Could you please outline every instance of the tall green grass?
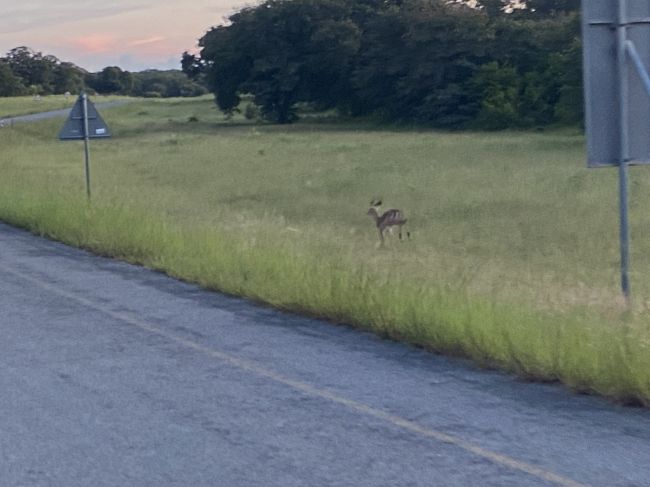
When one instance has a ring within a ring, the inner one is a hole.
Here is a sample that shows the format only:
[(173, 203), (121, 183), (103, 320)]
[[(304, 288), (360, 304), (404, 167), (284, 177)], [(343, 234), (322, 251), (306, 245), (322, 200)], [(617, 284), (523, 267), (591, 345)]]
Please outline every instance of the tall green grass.
[[(103, 114), (115, 133), (115, 140), (92, 143), (93, 203), (84, 201), (81, 144), (54, 141), (59, 122), (45, 122), (1, 131), (0, 219), (93, 251), (139, 263), (214, 289), (245, 296), (283, 308), (354, 325), (441, 352), (470, 357), (485, 366), (495, 366), (537, 380), (559, 380), (580, 391), (595, 392), (623, 401), (650, 404), (650, 332), (644, 299), (649, 286), (642, 271), (650, 264), (645, 239), (648, 176), (637, 170), (633, 176), (634, 289), (639, 297), (629, 312), (617, 297), (616, 186), (613, 172), (585, 170), (582, 136), (572, 132), (483, 134), (479, 133), (445, 134), (426, 131), (388, 130), (370, 126), (307, 122), (289, 127), (251, 124), (239, 119), (224, 121), (206, 101), (142, 101)], [(373, 196), (403, 209), (410, 218), (412, 241), (390, 240), (385, 249), (378, 249), (376, 232), (364, 211)]]

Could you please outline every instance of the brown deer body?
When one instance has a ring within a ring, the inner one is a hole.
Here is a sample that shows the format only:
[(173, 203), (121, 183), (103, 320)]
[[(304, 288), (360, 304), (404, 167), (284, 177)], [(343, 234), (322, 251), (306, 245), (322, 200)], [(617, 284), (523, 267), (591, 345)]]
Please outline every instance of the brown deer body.
[[(401, 210), (397, 209), (390, 209), (380, 214), (378, 209), (381, 204), (381, 200), (376, 202), (371, 202), (371, 207), (367, 210), (367, 215), (371, 216), (374, 220), (379, 233), (381, 245), (384, 245), (384, 235), (387, 230), (391, 231), (394, 226), (398, 227), (398, 234), (400, 241), (402, 238), (402, 227), (407, 222), (407, 218), (405, 218)], [(407, 231), (407, 237), (410, 237), (410, 233)]]

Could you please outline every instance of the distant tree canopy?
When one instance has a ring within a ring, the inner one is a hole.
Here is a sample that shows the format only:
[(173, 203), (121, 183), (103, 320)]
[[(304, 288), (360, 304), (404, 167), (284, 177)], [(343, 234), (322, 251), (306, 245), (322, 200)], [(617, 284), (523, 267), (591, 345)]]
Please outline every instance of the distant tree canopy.
[(63, 62), (53, 56), (40, 53), (23, 46), (10, 50), (5, 57), (0, 57), (0, 96), (15, 96), (35, 94), (44, 95), (69, 93), (78, 93), (83, 89), (90, 90), (102, 94), (118, 94), (132, 96), (167, 97), (186, 96), (197, 96), (207, 93), (206, 88), (200, 84), (187, 78), (180, 70), (159, 71), (153, 70), (132, 73), (117, 67), (107, 67), (97, 73), (91, 73), (69, 62)]
[(528, 0), (525, 4), (513, 0), (269, 0), (255, 7), (248, 7), (229, 17), (227, 24), (212, 28), (200, 40), (201, 53), (197, 56), (184, 53), (182, 63), (183, 71), (192, 79), (201, 79), (214, 94), (217, 105), (227, 113), (237, 110), (242, 95), (251, 95), (265, 119), (285, 124), (295, 120), (297, 103), (308, 103), (321, 109), (334, 108), (351, 116), (376, 116), (388, 121), (415, 122), (441, 127), (470, 127), (497, 128), (578, 122), (582, 117), (582, 87), (579, 0)]
[(26, 47), (16, 47), (8, 52), (5, 57), (0, 58), (0, 96), (14, 96), (30, 94), (41, 94), (64, 93), (68, 91), (77, 91), (84, 86), (84, 80), (85, 72), (71, 63), (62, 62), (53, 56), (35, 52)]
[(122, 70), (118, 67), (107, 67), (98, 73), (87, 74), (86, 81), (88, 87), (101, 94), (118, 94), (142, 97), (187, 97), (198, 96), (208, 93), (207, 89), (199, 83), (191, 80), (179, 70), (162, 71), (158, 70), (149, 70), (133, 73)]

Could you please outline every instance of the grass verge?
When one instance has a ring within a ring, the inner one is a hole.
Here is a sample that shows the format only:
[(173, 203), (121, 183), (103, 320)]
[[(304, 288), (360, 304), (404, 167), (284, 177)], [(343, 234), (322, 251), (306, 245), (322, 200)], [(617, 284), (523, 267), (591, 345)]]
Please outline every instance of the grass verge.
[(231, 229), (190, 229), (156, 216), (140, 214), (128, 208), (87, 206), (85, 200), (44, 193), (37, 197), (8, 192), (5, 187), (0, 198), (0, 213), (4, 221), (72, 245), (162, 271), (172, 276), (197, 283), (207, 288), (247, 297), (284, 309), (321, 317), (367, 329), (389, 338), (405, 341), (438, 352), (471, 358), (481, 365), (509, 371), (531, 380), (560, 381), (580, 392), (601, 394), (625, 403), (650, 405), (650, 357), (646, 329), (621, 317), (615, 327), (601, 316), (575, 312), (559, 314), (497, 304), (488, 300), (468, 296), (435, 283), (425, 287), (386, 272), (368, 269), (352, 259), (339, 256), (327, 258), (315, 248), (298, 247), (289, 240), (278, 240), (264, 222), (249, 230), (235, 232)]
[[(380, 131), (327, 124), (286, 128), (218, 121), (203, 103), (168, 101), (131, 104), (104, 114), (116, 134), (115, 142), (93, 144), (95, 196), (91, 206), (83, 198), (79, 145), (51, 142), (57, 123), (45, 122), (0, 132), (5, 158), (0, 163), (4, 176), (0, 182), (0, 220), (76, 246), (157, 269), (208, 288), (248, 297), (281, 308), (356, 326), (438, 352), (468, 357), (483, 365), (503, 369), (534, 380), (561, 381), (577, 391), (596, 393), (627, 403), (650, 405), (650, 330), (643, 305), (630, 313), (613, 302), (595, 302), (606, 287), (602, 254), (611, 255), (611, 241), (594, 239), (603, 230), (602, 215), (591, 216), (588, 208), (606, 192), (600, 188), (595, 196), (586, 190), (583, 173), (552, 162), (582, 149), (580, 139), (574, 135), (482, 134), (459, 135)], [(414, 241), (378, 251), (363, 207), (376, 191), (407, 204), (408, 215), (415, 214)], [(580, 268), (574, 262), (594, 263), (578, 276), (588, 282), (582, 288), (561, 270)], [(484, 166), (467, 158), (480, 151)], [(391, 157), (401, 157), (405, 164), (391, 167)], [(575, 216), (560, 212), (573, 203)], [(528, 153), (536, 165), (518, 159)], [(557, 145), (550, 156), (544, 142)], [(427, 229), (426, 215), (436, 222)], [(576, 249), (576, 241), (592, 242)]]

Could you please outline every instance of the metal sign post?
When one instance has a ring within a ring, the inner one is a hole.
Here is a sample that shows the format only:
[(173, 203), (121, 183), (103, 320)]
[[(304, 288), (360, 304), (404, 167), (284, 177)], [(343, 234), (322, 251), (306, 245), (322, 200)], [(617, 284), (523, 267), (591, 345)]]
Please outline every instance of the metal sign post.
[(616, 29), (617, 43), (616, 55), (617, 59), (617, 70), (619, 90), (619, 129), (620, 133), (619, 176), (620, 237), (621, 271), (621, 289), (626, 300), (630, 300), (629, 263), (630, 247), (629, 224), (628, 161), (629, 161), (628, 116), (627, 110), (629, 98), (627, 63), (625, 47), (627, 39), (626, 12), (626, 0), (619, 0), (618, 11), (618, 24)]
[(106, 138), (111, 137), (111, 132), (91, 101), (88, 98), (85, 92), (82, 92), (72, 109), (68, 118), (64, 126), (59, 135), (59, 140), (84, 140), (86, 193), (89, 200), (91, 196), (90, 175), (90, 164), (89, 141), (92, 138)]
[(82, 97), (83, 115), (83, 133), (84, 141), (85, 163), (85, 171), (86, 189), (87, 197), (90, 201), (91, 195), (90, 183), (89, 148), (89, 135), (88, 112), (88, 101), (87, 96), (84, 91), (81, 96)]
[[(582, 0), (583, 24), (585, 107), (588, 161), (588, 167), (617, 166), (619, 174), (621, 287), (624, 296), (629, 301), (631, 294), (629, 274), (630, 266), (630, 251), (628, 169), (630, 165), (650, 164), (650, 76), (647, 69), (650, 64), (650, 3), (646, 0)], [(643, 46), (641, 52), (636, 50), (636, 45)]]

